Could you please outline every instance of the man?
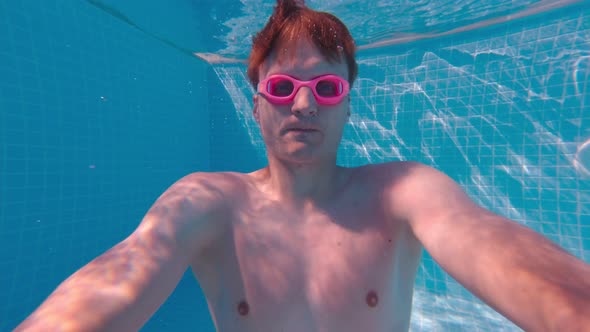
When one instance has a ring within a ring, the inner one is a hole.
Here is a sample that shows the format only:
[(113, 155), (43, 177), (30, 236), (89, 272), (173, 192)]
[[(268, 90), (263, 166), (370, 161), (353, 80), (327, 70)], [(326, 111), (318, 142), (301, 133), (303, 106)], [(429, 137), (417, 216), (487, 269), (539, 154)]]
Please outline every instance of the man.
[(353, 41), (346, 27), (335, 16), (310, 10), (294, 0), (279, 0), (270, 21), (255, 38), (247, 72), (258, 93), (254, 97), (254, 114), (267, 148), (268, 166), (251, 174), (223, 173), (194, 173), (178, 181), (157, 200), (132, 235), (69, 277), (17, 330), (27, 331), (92, 331), (97, 330), (126, 331), (139, 329), (169, 295), (190, 265), (206, 296), (217, 331), (271, 332), (278, 331), (405, 331), (409, 329), (413, 284), (423, 246), (448, 273), (479, 297), (527, 331), (582, 331), (590, 329), (590, 267), (533, 231), (482, 208), (472, 202), (455, 182), (432, 168), (414, 162), (398, 162), (352, 168), (336, 166), (336, 153), (349, 112), (349, 89), (356, 76)]

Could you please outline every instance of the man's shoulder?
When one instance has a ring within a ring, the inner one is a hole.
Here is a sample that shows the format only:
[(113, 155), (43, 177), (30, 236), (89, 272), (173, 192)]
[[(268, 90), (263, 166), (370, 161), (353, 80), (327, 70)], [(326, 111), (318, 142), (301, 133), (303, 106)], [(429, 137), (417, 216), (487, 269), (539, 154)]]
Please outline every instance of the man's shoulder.
[(378, 192), (386, 196), (397, 199), (415, 197), (426, 197), (435, 192), (443, 193), (457, 186), (455, 182), (442, 172), (435, 168), (419, 162), (413, 161), (396, 161), (377, 164), (371, 164), (359, 167), (358, 178), (363, 182)]
[(442, 174), (434, 168), (422, 163), (414, 161), (390, 161), (392, 162), (387, 162), (375, 164), (369, 164), (358, 167), (359, 173), (367, 180), (374, 180), (384, 184), (390, 183), (386, 180), (405, 181), (420, 178), (436, 176)]
[(183, 177), (178, 181), (183, 181), (189, 183), (197, 183), (206, 182), (212, 184), (216, 184), (223, 185), (221, 184), (229, 185), (242, 183), (247, 180), (248, 174), (235, 172), (211, 172), (200, 171), (194, 172)]
[(173, 201), (189, 203), (193, 206), (199, 206), (207, 210), (226, 207), (245, 190), (248, 179), (248, 175), (239, 173), (229, 172), (195, 172), (186, 175), (178, 180), (164, 192), (163, 196), (168, 201), (173, 200)]
[(406, 211), (409, 215), (413, 211), (420, 211), (434, 202), (441, 202), (452, 201), (461, 205), (455, 205), (458, 206), (472, 207), (471, 203), (465, 199), (467, 197), (459, 184), (447, 175), (435, 168), (422, 163), (411, 161), (405, 161), (401, 162), (393, 162), (374, 165), (368, 175), (373, 177), (372, 182), (376, 184), (383, 195), (384, 202), (396, 208), (396, 211)]
[(249, 175), (247, 174), (234, 172), (195, 172), (187, 175), (178, 180), (175, 186), (185, 187), (190, 189), (193, 192), (217, 194), (226, 196), (232, 193), (237, 193), (249, 182)]

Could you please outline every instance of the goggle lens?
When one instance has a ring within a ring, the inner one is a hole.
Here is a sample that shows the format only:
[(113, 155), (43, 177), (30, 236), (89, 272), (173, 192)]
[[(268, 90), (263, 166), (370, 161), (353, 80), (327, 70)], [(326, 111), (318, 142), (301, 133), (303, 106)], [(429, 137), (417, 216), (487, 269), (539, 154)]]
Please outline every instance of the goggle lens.
[(338, 82), (334, 80), (320, 80), (316, 85), (316, 91), (320, 96), (327, 97), (332, 97), (339, 96), (342, 92), (341, 84)]
[(268, 92), (274, 96), (280, 97), (284, 97), (288, 96), (293, 92), (294, 88), (294, 86), (292, 82), (288, 80), (279, 78), (279, 79), (269, 81), (268, 90)]

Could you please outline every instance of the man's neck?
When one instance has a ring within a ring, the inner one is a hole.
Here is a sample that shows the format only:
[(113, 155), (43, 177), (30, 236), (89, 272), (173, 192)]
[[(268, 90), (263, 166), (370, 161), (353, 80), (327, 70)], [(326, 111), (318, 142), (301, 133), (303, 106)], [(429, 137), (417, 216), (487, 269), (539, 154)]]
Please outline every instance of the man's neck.
[(313, 163), (293, 163), (275, 159), (269, 158), (269, 164), (266, 168), (262, 170), (262, 189), (269, 194), (287, 204), (292, 204), (296, 207), (310, 203), (320, 203), (325, 201), (337, 191), (343, 182), (343, 168), (336, 165), (335, 160), (325, 161)]

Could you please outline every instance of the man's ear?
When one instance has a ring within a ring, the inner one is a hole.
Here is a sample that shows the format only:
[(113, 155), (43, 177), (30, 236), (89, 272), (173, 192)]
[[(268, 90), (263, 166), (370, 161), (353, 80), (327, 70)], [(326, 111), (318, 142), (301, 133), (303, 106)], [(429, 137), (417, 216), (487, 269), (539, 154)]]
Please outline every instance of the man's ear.
[(259, 116), (258, 105), (259, 97), (256, 93), (254, 96), (253, 94), (253, 106), (254, 104), (253, 111), (253, 115), (256, 122), (259, 123)]

